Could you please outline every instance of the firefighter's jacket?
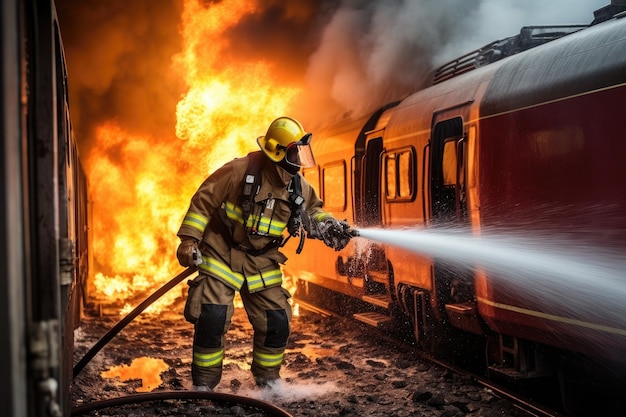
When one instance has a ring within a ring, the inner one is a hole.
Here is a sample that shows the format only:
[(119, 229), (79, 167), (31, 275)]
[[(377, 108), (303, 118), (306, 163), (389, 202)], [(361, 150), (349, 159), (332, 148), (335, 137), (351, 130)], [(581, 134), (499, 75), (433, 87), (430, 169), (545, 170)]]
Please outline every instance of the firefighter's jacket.
[[(199, 247), (204, 262), (198, 266), (199, 271), (218, 279), (236, 290), (240, 290), (245, 280), (251, 293), (282, 284), (282, 273), (279, 266), (287, 260), (286, 256), (278, 250), (278, 244), (286, 233), (287, 224), (291, 214), (288, 186), (293, 176), (269, 160), (265, 160), (261, 173), (260, 189), (254, 198), (254, 202), (245, 226), (243, 212), (240, 206), (244, 177), (247, 171), (250, 157), (246, 156), (227, 163), (212, 174), (203, 182), (192, 198), (189, 209), (177, 234), (182, 239), (190, 237), (200, 242)], [(301, 188), (302, 196), (305, 200), (303, 214), (308, 215), (311, 222), (321, 221), (332, 216), (322, 210), (322, 202), (309, 182), (301, 177)]]

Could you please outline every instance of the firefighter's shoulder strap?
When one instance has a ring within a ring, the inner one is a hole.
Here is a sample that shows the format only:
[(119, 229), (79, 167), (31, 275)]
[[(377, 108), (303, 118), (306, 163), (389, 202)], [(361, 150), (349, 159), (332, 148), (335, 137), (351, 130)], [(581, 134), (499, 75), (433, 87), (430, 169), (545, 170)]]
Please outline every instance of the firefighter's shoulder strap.
[[(250, 214), (254, 205), (254, 199), (260, 190), (263, 164), (266, 162), (266, 158), (262, 151), (256, 151), (248, 154), (248, 166), (243, 181), (243, 188), (240, 203), (244, 225), (246, 225)], [(302, 250), (305, 234), (302, 230), (303, 222), (303, 209), (305, 200), (302, 195), (301, 175), (296, 173), (289, 184), (287, 189), (289, 193), (289, 200), (291, 204), (291, 213), (288, 222), (288, 230), (291, 237), (300, 234), (301, 240), (297, 253)], [(285, 240), (281, 246), (285, 244)]]
[(261, 172), (266, 159), (262, 151), (257, 151), (248, 153), (248, 162), (247, 169), (244, 175), (243, 182), (243, 190), (240, 199), (240, 206), (242, 210), (244, 225), (245, 226), (254, 205), (254, 199), (260, 190), (261, 186)]

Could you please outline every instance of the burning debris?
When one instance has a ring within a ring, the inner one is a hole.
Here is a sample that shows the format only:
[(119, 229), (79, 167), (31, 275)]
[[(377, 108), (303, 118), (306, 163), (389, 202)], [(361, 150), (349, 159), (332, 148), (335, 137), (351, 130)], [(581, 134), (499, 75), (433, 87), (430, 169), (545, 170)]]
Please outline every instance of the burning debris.
[(157, 388), (162, 384), (161, 373), (167, 370), (170, 367), (161, 359), (145, 357), (142, 357), (133, 359), (130, 365), (124, 365), (114, 366), (108, 370), (101, 373), (102, 378), (119, 378), (120, 381), (125, 382), (133, 380), (137, 380), (141, 381), (141, 386), (136, 389), (137, 392), (149, 392)]

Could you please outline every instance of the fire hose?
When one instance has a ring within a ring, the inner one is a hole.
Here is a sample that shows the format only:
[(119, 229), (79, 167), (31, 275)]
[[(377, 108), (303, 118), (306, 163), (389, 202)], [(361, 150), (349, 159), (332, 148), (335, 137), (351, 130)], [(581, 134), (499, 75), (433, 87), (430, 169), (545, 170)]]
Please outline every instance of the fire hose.
[(116, 335), (124, 328), (135, 318), (142, 312), (159, 298), (183, 280), (196, 272), (196, 267), (190, 267), (177, 275), (137, 306), (103, 336), (83, 357), (73, 368), (73, 380), (99, 351)]
[[(251, 406), (267, 412), (272, 416), (283, 417), (292, 417), (289, 413), (271, 404), (256, 399), (229, 394), (213, 392), (181, 391), (165, 391), (163, 392), (131, 395), (89, 403), (72, 409), (71, 415), (80, 415), (99, 409), (140, 402), (173, 399), (203, 399), (221, 402), (241, 404)], [(92, 347), (73, 368), (73, 380), (82, 370), (99, 351), (136, 317), (159, 298), (183, 280), (196, 272), (196, 267), (190, 267), (178, 274), (137, 306), (95, 343)]]
[(138, 394), (94, 402), (74, 408), (71, 413), (72, 416), (82, 415), (93, 411), (100, 410), (105, 408), (150, 401), (156, 401), (178, 399), (188, 399), (207, 400), (225, 403), (239, 404), (256, 408), (266, 413), (266, 415), (280, 417), (292, 417), (292, 415), (278, 407), (266, 402), (252, 398), (230, 394), (214, 392), (188, 391), (163, 391), (152, 393)]

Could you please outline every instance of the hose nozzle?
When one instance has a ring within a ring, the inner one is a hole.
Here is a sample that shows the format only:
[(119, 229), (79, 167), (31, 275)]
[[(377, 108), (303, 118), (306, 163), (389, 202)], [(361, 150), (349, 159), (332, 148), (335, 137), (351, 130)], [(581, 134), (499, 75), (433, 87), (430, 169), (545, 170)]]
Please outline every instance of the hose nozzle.
[(358, 230), (354, 228), (350, 228), (348, 231), (349, 235), (353, 237), (359, 237), (360, 235), (359, 231)]

